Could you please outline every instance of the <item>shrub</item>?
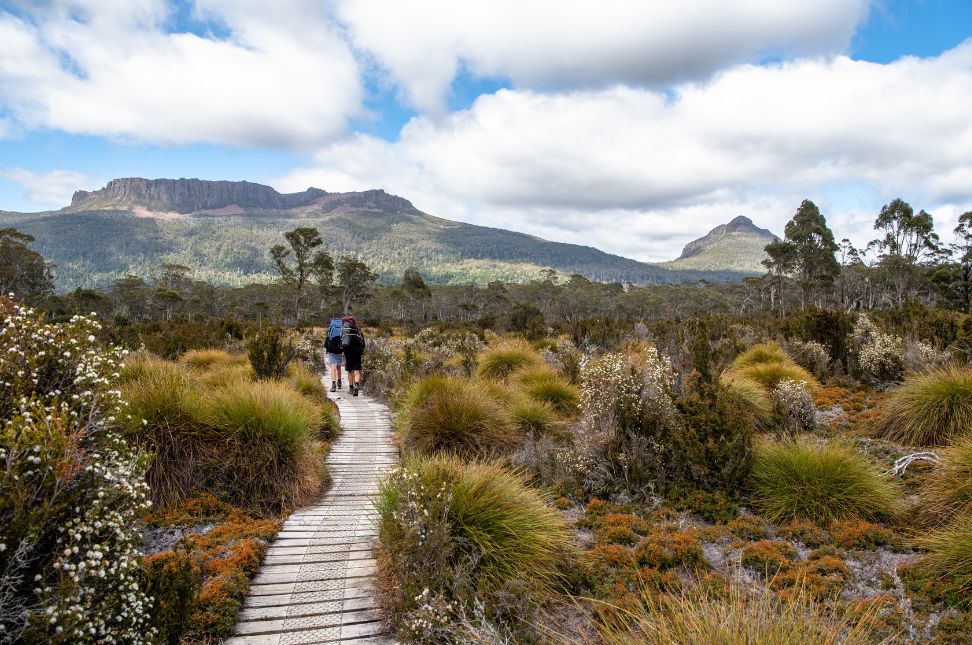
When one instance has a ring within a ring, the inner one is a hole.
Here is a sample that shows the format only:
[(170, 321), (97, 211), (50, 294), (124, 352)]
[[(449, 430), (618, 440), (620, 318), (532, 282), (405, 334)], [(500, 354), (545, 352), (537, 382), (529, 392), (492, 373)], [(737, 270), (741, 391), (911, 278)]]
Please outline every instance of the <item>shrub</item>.
[(936, 370), (946, 367), (951, 360), (950, 352), (937, 350), (933, 345), (919, 340), (915, 340), (904, 343), (904, 353), (903, 358), (905, 370), (909, 372)]
[(156, 638), (149, 625), (149, 600), (139, 586), (136, 546), (140, 539), (136, 518), (147, 508), (143, 464), (124, 439), (120, 426), (126, 405), (115, 388), (124, 351), (101, 346), (96, 339), (101, 325), (85, 317), (75, 317), (63, 325), (47, 325), (34, 311), (0, 297), (0, 419), (0, 557), (0, 639), (9, 642), (150, 642)]
[(785, 378), (773, 388), (773, 399), (774, 415), (779, 426), (789, 435), (794, 435), (811, 429), (815, 426), (816, 414), (816, 407), (813, 399), (804, 382), (796, 382)]
[(894, 513), (897, 505), (897, 487), (864, 457), (845, 444), (835, 442), (815, 443), (806, 438), (793, 441), (765, 441), (758, 446), (751, 474), (752, 499), (755, 505), (771, 520), (781, 522), (802, 518), (825, 522), (850, 517), (876, 518)]
[(822, 546), (827, 540), (828, 536), (819, 526), (810, 521), (801, 519), (797, 519), (779, 528), (777, 534), (781, 537), (788, 540), (802, 543), (806, 546), (812, 548)]
[(972, 515), (972, 435), (958, 440), (954, 445), (941, 454), (941, 465), (935, 468), (928, 476), (919, 492), (922, 500), (922, 508), (930, 519), (937, 522), (949, 519), (958, 515)]
[(972, 430), (972, 370), (952, 367), (910, 377), (899, 387), (893, 390), (882, 406), (880, 428), (885, 438), (910, 445), (944, 445), (958, 437), (968, 435)]
[(818, 550), (808, 555), (806, 560), (797, 563), (780, 571), (770, 582), (770, 587), (774, 589), (794, 588), (807, 595), (822, 600), (835, 598), (839, 591), (850, 580), (850, 571), (841, 559), (822, 550)]
[(153, 599), (151, 614), (160, 641), (177, 645), (190, 625), (190, 621), (196, 606), (196, 597), (202, 587), (202, 572), (189, 553), (184, 550), (176, 551), (168, 550), (142, 558), (142, 566), (145, 573), (147, 595)]
[(874, 549), (881, 546), (889, 545), (895, 542), (894, 533), (890, 530), (873, 523), (858, 519), (847, 519), (833, 522), (830, 528), (831, 536), (836, 544), (846, 549)]
[(741, 515), (727, 523), (727, 527), (732, 535), (740, 539), (753, 540), (758, 540), (766, 538), (768, 533), (766, 526), (762, 519), (752, 515)]
[(947, 525), (918, 540), (918, 545), (928, 550), (928, 554), (922, 564), (937, 580), (940, 591), (950, 602), (964, 608), (972, 607), (972, 516), (964, 515), (957, 517)]
[(580, 398), (576, 389), (564, 381), (558, 373), (548, 368), (521, 370), (516, 376), (516, 380), (526, 395), (535, 401), (547, 403), (558, 413), (567, 416), (573, 416), (577, 414)]
[(432, 388), (408, 414), (402, 439), (403, 446), (423, 454), (445, 451), (466, 456), (487, 455), (503, 451), (515, 445), (519, 438), (511, 418), (494, 400), (470, 386), (456, 383), (454, 387)]
[(771, 578), (781, 571), (787, 570), (793, 565), (793, 561), (796, 557), (796, 549), (788, 543), (763, 539), (744, 547), (741, 553), (741, 564), (746, 567), (762, 573)]
[(678, 511), (688, 511), (709, 522), (716, 523), (728, 523), (739, 514), (739, 506), (722, 491), (718, 490), (711, 491), (673, 487), (666, 492), (666, 504), (671, 508)]
[(856, 349), (857, 371), (862, 379), (873, 382), (884, 383), (900, 380), (904, 373), (904, 349), (903, 342), (899, 337), (883, 333), (870, 320), (866, 314), (860, 313), (852, 334), (852, 346)]
[(675, 530), (655, 529), (643, 538), (635, 549), (636, 559), (640, 565), (661, 570), (665, 570), (680, 566), (684, 566), (697, 571), (702, 571), (708, 567), (701, 548), (698, 532), (694, 530), (680, 531)]
[(736, 357), (729, 367), (734, 370), (750, 366), (771, 363), (792, 363), (791, 359), (778, 343), (772, 341), (755, 345)]
[(478, 376), (485, 379), (502, 380), (507, 378), (512, 374), (522, 369), (541, 367), (544, 363), (539, 354), (525, 341), (506, 340), (496, 347), (490, 348), (479, 355), (478, 362)]
[(787, 353), (792, 357), (794, 362), (807, 370), (819, 379), (825, 378), (830, 371), (830, 353), (826, 347), (817, 341), (808, 341), (792, 340), (787, 342)]
[(376, 501), (379, 517), (379, 533), (383, 554), (395, 585), (385, 591), (391, 595), (395, 621), (411, 640), (422, 640), (421, 625), (411, 625), (409, 620), (431, 596), (470, 609), (475, 597), (492, 606), (500, 596), (493, 595), (517, 585), (530, 590), (529, 594), (538, 599), (557, 592), (563, 582), (560, 563), (572, 547), (570, 533), (553, 508), (517, 474), (493, 463), (464, 463), (455, 457), (438, 456), (429, 458), (406, 457), (400, 470), (381, 483)]
[(879, 643), (881, 639), (871, 635), (877, 612), (854, 613), (847, 609), (835, 611), (821, 607), (808, 595), (799, 593), (780, 596), (766, 592), (747, 593), (738, 585), (728, 585), (718, 594), (709, 593), (703, 588), (686, 589), (676, 594), (659, 594), (649, 587), (643, 590), (639, 606), (633, 611), (621, 612), (605, 607), (597, 611), (595, 624), (602, 641), (610, 645), (626, 645), (630, 643), (645, 643), (651, 645), (691, 645), (697, 643), (745, 643), (749, 645), (838, 645), (842, 643)]
[(261, 379), (279, 379), (283, 377), (288, 365), (294, 354), (294, 347), (287, 341), (284, 331), (278, 326), (266, 326), (259, 329), (247, 345), (248, 356), (256, 378)]

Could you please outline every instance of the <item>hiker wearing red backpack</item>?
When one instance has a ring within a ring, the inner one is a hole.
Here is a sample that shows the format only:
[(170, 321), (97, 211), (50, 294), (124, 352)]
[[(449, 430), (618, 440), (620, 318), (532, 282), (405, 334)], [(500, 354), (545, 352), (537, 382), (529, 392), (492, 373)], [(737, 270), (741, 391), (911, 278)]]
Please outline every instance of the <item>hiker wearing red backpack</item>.
[(326, 357), (326, 364), (329, 368), (331, 383), (330, 393), (342, 388), (341, 369), (343, 362), (342, 331), (342, 318), (335, 318), (330, 321), (325, 343)]
[(362, 370), (362, 356), (365, 349), (365, 339), (356, 319), (354, 316), (347, 316), (342, 319), (342, 330), (341, 343), (343, 352), (345, 367), (348, 373), (349, 388), (353, 396), (358, 396)]

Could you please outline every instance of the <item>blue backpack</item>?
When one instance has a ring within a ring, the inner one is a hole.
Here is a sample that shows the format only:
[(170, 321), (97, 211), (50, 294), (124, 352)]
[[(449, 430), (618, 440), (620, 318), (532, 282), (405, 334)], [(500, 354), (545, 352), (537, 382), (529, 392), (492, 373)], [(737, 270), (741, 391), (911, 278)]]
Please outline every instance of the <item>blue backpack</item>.
[(326, 350), (331, 353), (341, 353), (342, 349), (342, 318), (335, 318), (330, 321), (325, 346)]

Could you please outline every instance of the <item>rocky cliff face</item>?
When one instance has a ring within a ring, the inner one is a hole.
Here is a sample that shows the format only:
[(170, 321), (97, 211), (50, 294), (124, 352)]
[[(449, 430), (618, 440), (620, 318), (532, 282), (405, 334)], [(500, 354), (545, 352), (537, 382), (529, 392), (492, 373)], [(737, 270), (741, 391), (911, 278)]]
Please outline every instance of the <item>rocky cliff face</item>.
[(72, 198), (70, 210), (85, 210), (122, 209), (139, 206), (155, 211), (167, 211), (187, 213), (237, 206), (244, 209), (253, 208), (281, 210), (309, 205), (329, 194), (320, 189), (310, 188), (301, 193), (281, 194), (271, 187), (250, 182), (210, 181), (195, 179), (163, 179), (123, 178), (110, 181), (105, 187), (97, 191), (77, 191)]
[(759, 228), (747, 217), (739, 215), (728, 223), (716, 227), (703, 237), (688, 243), (683, 249), (682, 253), (677, 260), (682, 260), (700, 254), (713, 245), (730, 237), (744, 237), (766, 238), (766, 245), (778, 238), (768, 229)]

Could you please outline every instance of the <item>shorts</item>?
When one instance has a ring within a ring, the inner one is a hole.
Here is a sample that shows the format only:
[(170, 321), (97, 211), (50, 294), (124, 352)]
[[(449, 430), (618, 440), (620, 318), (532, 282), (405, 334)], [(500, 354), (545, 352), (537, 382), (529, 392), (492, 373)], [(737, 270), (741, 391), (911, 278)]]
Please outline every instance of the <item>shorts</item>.
[(328, 352), (326, 354), (326, 363), (329, 367), (334, 365), (339, 366), (343, 365), (343, 356), (340, 354), (336, 354)]
[(362, 354), (358, 353), (345, 353), (345, 369), (348, 371), (362, 371)]

